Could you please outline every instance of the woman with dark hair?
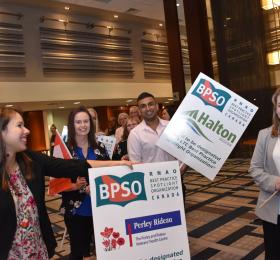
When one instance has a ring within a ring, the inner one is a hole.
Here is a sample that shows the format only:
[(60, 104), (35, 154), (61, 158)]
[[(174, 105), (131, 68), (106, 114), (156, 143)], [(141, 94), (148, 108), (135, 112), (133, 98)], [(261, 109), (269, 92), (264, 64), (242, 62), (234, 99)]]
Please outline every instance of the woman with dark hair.
[[(71, 189), (62, 193), (62, 206), (64, 213), (64, 219), (69, 234), (71, 251), (70, 259), (87, 259), (90, 255), (90, 244), (93, 233), (93, 226), (91, 206), (91, 202), (89, 192), (89, 186), (87, 178), (78, 178), (76, 182), (73, 185)], [(89, 112), (86, 107), (80, 107), (70, 112), (68, 119), (68, 140), (67, 145), (73, 157), (80, 160), (109, 160), (109, 157), (103, 144), (96, 142), (95, 133), (95, 126)]]
[[(2, 108), (0, 111), (0, 127), (1, 131), (0, 138), (0, 240), (0, 259), (38, 259), (43, 260), (48, 259), (54, 255), (56, 244), (45, 204), (45, 175), (57, 178), (62, 177), (66, 177), (70, 178), (74, 181), (79, 176), (87, 177), (88, 173), (88, 168), (95, 167), (109, 166), (113, 161), (104, 161), (66, 160), (50, 157), (44, 154), (26, 150), (27, 137), (30, 131), (25, 127), (20, 111), (13, 108)], [(116, 161), (113, 165), (131, 165), (131, 162), (123, 161)]]
[(256, 214), (263, 222), (264, 243), (265, 251), (265, 260), (274, 260), (279, 259), (279, 255), (280, 251), (279, 247), (280, 231), (280, 174), (280, 99), (280, 87), (275, 92), (272, 98), (273, 108), (273, 125), (264, 129), (259, 132), (258, 136), (249, 171), (254, 180), (260, 189), (256, 210)]

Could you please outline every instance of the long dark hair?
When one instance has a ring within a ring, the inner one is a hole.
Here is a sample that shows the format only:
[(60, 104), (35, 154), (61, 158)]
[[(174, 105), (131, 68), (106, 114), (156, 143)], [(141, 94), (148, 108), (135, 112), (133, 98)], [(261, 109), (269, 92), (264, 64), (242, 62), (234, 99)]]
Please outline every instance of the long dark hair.
[(89, 146), (95, 149), (96, 147), (97, 149), (97, 144), (95, 134), (96, 133), (95, 124), (94, 124), (90, 114), (87, 109), (86, 107), (82, 106), (78, 107), (78, 108), (71, 111), (68, 118), (68, 146), (72, 149), (78, 148), (77, 147), (77, 143), (75, 137), (76, 136), (74, 124), (74, 119), (77, 113), (83, 112), (85, 113), (89, 116), (90, 126), (90, 130), (88, 134), (88, 140)]
[[(8, 180), (9, 176), (6, 168), (7, 158), (6, 146), (2, 136), (2, 131), (6, 130), (8, 124), (13, 116), (17, 113), (21, 115), (22, 117), (22, 113), (19, 109), (13, 108), (0, 108), (0, 128), (1, 132), (0, 137), (0, 177), (1, 175), (0, 182), (0, 186), (5, 192), (8, 188)], [(24, 153), (19, 151), (16, 155), (16, 160), (18, 163), (20, 167), (21, 171), (26, 180), (32, 179), (31, 163), (31, 159)]]
[(272, 97), (273, 109), (273, 116), (272, 120), (273, 122), (272, 131), (271, 135), (274, 137), (278, 137), (279, 135), (279, 130), (280, 120), (276, 112), (277, 108), (277, 99), (280, 94), (280, 88), (277, 88)]

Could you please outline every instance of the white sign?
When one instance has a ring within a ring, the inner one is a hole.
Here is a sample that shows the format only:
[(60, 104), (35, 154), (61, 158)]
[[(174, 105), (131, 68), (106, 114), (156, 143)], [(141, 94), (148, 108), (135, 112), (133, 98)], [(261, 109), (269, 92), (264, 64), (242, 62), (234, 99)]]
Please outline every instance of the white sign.
[(202, 174), (211, 180), (213, 180), (218, 172), (233, 149), (256, 112), (258, 108), (251, 103), (202, 73), (201, 72), (195, 81), (170, 122), (162, 134), (157, 144), (161, 148)]
[(102, 142), (104, 144), (110, 158), (112, 159), (113, 154), (116, 142), (116, 138), (114, 136), (110, 136), (101, 135), (97, 136), (97, 141)]
[(118, 259), (125, 260), (154, 260), (161, 259), (180, 260), (190, 259), (189, 248), (186, 226), (181, 181), (178, 161), (171, 162), (151, 163), (134, 165), (133, 170), (125, 166), (98, 168), (93, 168), (89, 169), (89, 175), (94, 224), (97, 259), (108, 260), (114, 260)]

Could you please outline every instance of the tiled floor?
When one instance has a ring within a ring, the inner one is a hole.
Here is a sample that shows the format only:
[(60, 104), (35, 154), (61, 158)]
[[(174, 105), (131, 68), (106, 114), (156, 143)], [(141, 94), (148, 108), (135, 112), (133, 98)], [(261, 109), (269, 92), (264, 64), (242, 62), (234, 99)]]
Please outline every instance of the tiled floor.
[[(184, 175), (184, 183), (187, 187), (186, 210), (186, 217), (188, 233), (190, 244), (190, 251), (193, 260), (212, 259), (222, 260), (223, 259), (264, 259), (262, 232), (261, 222), (254, 216), (254, 209), (256, 202), (258, 190), (253, 181), (247, 172), (249, 165), (249, 160), (243, 159), (232, 159), (227, 161), (218, 176), (211, 182), (201, 175), (193, 171), (190, 171)], [(58, 243), (56, 254), (54, 259), (66, 259), (69, 252), (69, 243), (67, 235), (61, 248), (61, 242), (64, 231), (64, 225), (63, 218), (58, 211), (60, 201), (59, 197), (47, 197), (47, 204), (51, 219)]]

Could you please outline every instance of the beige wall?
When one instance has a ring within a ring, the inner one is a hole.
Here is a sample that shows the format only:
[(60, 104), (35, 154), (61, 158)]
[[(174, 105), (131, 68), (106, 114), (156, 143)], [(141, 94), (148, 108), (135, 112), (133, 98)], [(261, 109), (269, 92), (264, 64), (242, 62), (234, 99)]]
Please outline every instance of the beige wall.
[[(112, 31), (112, 34), (119, 34), (131, 37), (133, 57), (134, 78), (118, 80), (111, 78), (62, 78), (44, 77), (42, 68), (40, 42), (39, 26), (48, 26), (54, 28), (64, 28), (63, 23), (46, 21), (40, 24), (40, 17), (44, 16), (55, 18), (64, 17), (63, 9), (60, 13), (53, 9), (39, 8), (7, 4), (0, 5), (0, 11), (20, 13), (24, 15), (19, 21), (14, 17), (7, 16), (7, 22), (22, 23), (24, 34), (24, 44), (26, 64), (26, 77), (22, 78), (0, 76), (0, 103), (17, 102), (42, 101), (100, 99), (135, 98), (141, 92), (145, 90), (151, 92), (158, 97), (168, 97), (172, 96), (172, 89), (170, 80), (148, 80), (144, 78), (144, 72), (142, 60), (141, 44), (142, 32), (146, 30), (152, 32), (156, 31), (149, 25), (138, 23), (115, 23), (116, 26), (131, 29), (132, 33), (116, 32)], [(75, 16), (70, 14), (70, 19), (77, 21), (93, 21), (99, 24), (108, 24), (108, 22), (101, 20), (95, 17), (83, 16)], [(89, 32), (84, 26), (70, 25), (66, 29), (81, 30)], [(95, 28), (92, 32), (98, 32)], [(111, 21), (110, 25), (115, 25)], [(1, 15), (0, 22), (3, 19)]]

